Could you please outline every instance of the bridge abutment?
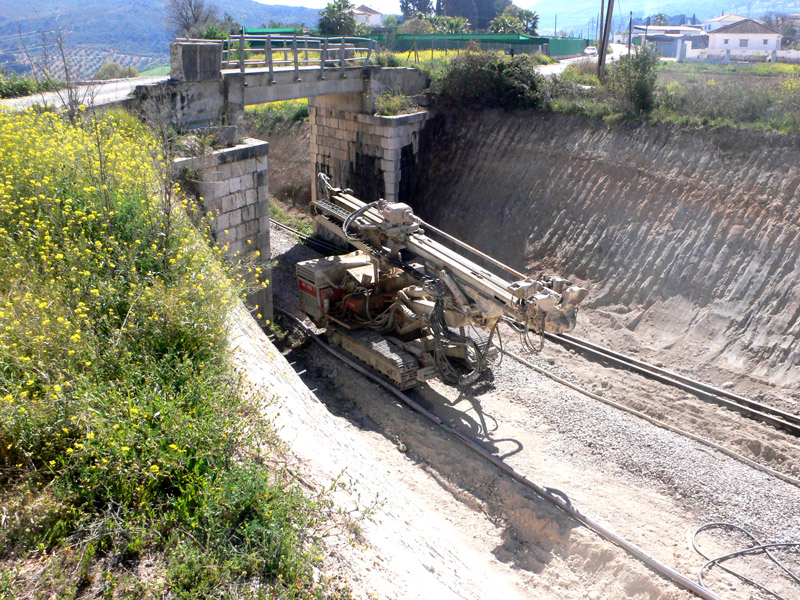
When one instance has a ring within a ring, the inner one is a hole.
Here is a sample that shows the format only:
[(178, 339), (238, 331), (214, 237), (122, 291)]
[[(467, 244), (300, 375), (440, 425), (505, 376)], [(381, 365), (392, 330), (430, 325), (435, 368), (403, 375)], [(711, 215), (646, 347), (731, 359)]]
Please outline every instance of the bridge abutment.
[[(324, 172), (337, 187), (353, 189), (355, 195), (367, 202), (383, 198), (389, 201), (402, 201), (415, 176), (419, 146), (419, 133), (428, 117), (428, 111), (422, 110), (409, 114), (390, 116), (375, 115), (378, 98), (384, 93), (419, 94), (426, 86), (425, 76), (416, 69), (389, 69), (367, 68), (363, 91), (358, 93), (321, 95), (309, 98), (309, 114), (311, 129), (311, 151), (315, 165), (315, 173)], [(316, 199), (317, 185), (312, 183), (312, 196)]]
[[(235, 263), (244, 264), (255, 263), (263, 268), (257, 279), (262, 285), (268, 281), (269, 275), (267, 264), (270, 258), (270, 242), (268, 180), (267, 172), (269, 143), (259, 140), (245, 138), (240, 144), (197, 157), (176, 159), (175, 168), (188, 185), (194, 189), (202, 200), (203, 213), (210, 216), (213, 237), (226, 256)], [(248, 295), (248, 305), (258, 307), (256, 311), (259, 324), (265, 327), (273, 317), (272, 296), (270, 287), (262, 287)]]

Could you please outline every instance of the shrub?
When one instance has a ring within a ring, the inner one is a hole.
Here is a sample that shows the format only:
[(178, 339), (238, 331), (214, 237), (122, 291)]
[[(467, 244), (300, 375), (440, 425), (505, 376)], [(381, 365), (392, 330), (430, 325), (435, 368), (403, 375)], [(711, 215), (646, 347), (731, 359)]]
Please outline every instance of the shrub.
[(508, 57), (498, 53), (482, 52), (467, 52), (456, 57), (450, 62), (443, 75), (433, 83), (432, 88), (437, 101), (455, 105), (483, 107), (526, 108), (540, 108), (545, 102), (545, 78), (535, 69), (535, 62), (529, 55), (520, 55)]
[(43, 81), (38, 81), (32, 77), (16, 75), (10, 75), (0, 71), (0, 98), (9, 98), (30, 95), (47, 91), (53, 91), (61, 88), (64, 84), (59, 81), (50, 79)]
[(398, 67), (402, 66), (401, 60), (398, 55), (390, 52), (380, 52), (375, 57), (375, 61), (376, 65), (383, 67)]
[[(275, 598), (320, 597), (326, 594), (312, 579), (313, 531), (326, 501), (305, 499), (286, 473), (259, 460), (276, 446), (271, 432), (240, 389), (225, 344), (229, 310), (238, 299), (238, 290), (219, 265), (218, 256), (190, 224), (186, 203), (173, 205), (158, 195), (164, 171), (159, 147), (138, 121), (125, 114), (102, 115), (83, 112), (76, 126), (53, 113), (0, 113), (0, 217), (0, 489), (0, 503), (9, 510), (0, 533), (0, 593), (15, 597), (38, 587), (57, 597), (71, 597), (90, 584), (101, 597), (139, 596), (190, 598), (249, 595), (259, 585)], [(143, 553), (158, 553), (162, 583), (134, 580), (131, 589), (120, 579)], [(33, 560), (43, 567), (25, 576), (16, 566)]]
[(387, 116), (391, 116), (413, 112), (417, 111), (419, 107), (407, 96), (392, 92), (387, 92), (378, 97), (376, 103), (376, 115)]
[(609, 68), (605, 84), (617, 100), (623, 110), (637, 114), (646, 113), (652, 110), (655, 104), (655, 87), (657, 75), (656, 71), (659, 61), (657, 53), (644, 47), (637, 47), (634, 53), (621, 56), (619, 60)]
[(110, 62), (108, 63), (104, 63), (96, 72), (93, 77), (94, 80), (120, 79), (125, 78), (138, 77), (140, 72), (133, 66), (124, 67), (118, 63), (114, 62)]
[(537, 63), (535, 64), (544, 65), (548, 65), (557, 63), (557, 60), (547, 55), (539, 53), (535, 53), (531, 55), (532, 59)]

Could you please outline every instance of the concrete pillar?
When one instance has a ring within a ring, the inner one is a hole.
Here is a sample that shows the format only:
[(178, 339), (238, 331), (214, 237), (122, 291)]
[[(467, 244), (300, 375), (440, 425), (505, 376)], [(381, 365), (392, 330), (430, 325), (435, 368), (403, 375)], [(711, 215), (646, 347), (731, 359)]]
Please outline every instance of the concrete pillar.
[(170, 78), (180, 82), (217, 80), (221, 79), (222, 41), (218, 40), (176, 40), (170, 44)]
[[(388, 201), (403, 201), (403, 194), (414, 180), (419, 146), (419, 133), (428, 117), (428, 112), (424, 110), (410, 114), (394, 116), (378, 116), (338, 108), (347, 105), (348, 98), (343, 98), (341, 106), (336, 104), (337, 95), (310, 99), (311, 149), (315, 163), (315, 173), (322, 172), (329, 176), (334, 187), (352, 188), (354, 195), (367, 202), (382, 198)], [(317, 189), (316, 179), (312, 186), (312, 196), (316, 199)]]
[(683, 40), (678, 40), (678, 47), (677, 62), (685, 62), (686, 60), (687, 46), (688, 42)]

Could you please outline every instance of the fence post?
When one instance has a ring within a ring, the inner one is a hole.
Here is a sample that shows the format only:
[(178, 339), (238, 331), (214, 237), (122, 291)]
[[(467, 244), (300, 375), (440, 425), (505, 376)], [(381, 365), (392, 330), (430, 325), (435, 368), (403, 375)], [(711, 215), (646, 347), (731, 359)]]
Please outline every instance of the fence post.
[(328, 38), (325, 38), (321, 49), (320, 58), (320, 71), (319, 80), (325, 80), (325, 63), (327, 59), (328, 47)]
[(298, 56), (297, 37), (295, 33), (293, 36), (292, 44), (294, 63), (295, 81), (300, 81)]
[(239, 54), (240, 52), (239, 60), (239, 64), (240, 72), (244, 74), (245, 68), (245, 43), (244, 26), (242, 26), (240, 37)]
[(346, 69), (345, 54), (345, 49), (346, 45), (344, 36), (342, 39), (340, 53), (340, 58), (341, 74), (342, 78), (346, 78), (346, 74), (345, 67)]
[(362, 71), (366, 71), (367, 66), (368, 66), (371, 56), (374, 45), (378, 42), (371, 40), (368, 46), (368, 52), (363, 66)]
[(267, 51), (269, 75), (269, 83), (274, 83), (274, 75), (273, 56), (272, 49), (271, 36), (268, 35), (266, 41), (265, 50)]

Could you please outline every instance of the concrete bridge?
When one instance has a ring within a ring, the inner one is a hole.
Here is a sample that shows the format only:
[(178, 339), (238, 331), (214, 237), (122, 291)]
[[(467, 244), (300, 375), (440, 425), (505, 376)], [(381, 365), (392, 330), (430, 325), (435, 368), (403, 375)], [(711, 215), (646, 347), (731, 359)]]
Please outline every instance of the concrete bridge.
[[(207, 40), (181, 40), (171, 44), (171, 77), (165, 82), (136, 88), (128, 105), (149, 120), (169, 121), (180, 129), (228, 133), (229, 146), (207, 155), (182, 159), (175, 164), (203, 199), (205, 211), (214, 213), (214, 235), (232, 257), (260, 252), (261, 256), (269, 257), (269, 220), (267, 162), (268, 143), (241, 137), (245, 105), (308, 97), (311, 132), (310, 149), (316, 172), (325, 172), (337, 186), (353, 189), (355, 194), (368, 202), (380, 198), (400, 202), (415, 175), (419, 145), (418, 135), (429, 114), (425, 110), (397, 116), (375, 116), (376, 99), (388, 92), (414, 96), (426, 89), (426, 76), (418, 70), (405, 68), (384, 68), (368, 65), (375, 51), (374, 42), (348, 38), (336, 40), (273, 36), (267, 39), (239, 38), (238, 47)], [(271, 292), (266, 289), (251, 296), (250, 302), (260, 306), (262, 324), (271, 317)], [(311, 180), (312, 192), (316, 197), (317, 183)], [(237, 49), (249, 46), (244, 55)]]

